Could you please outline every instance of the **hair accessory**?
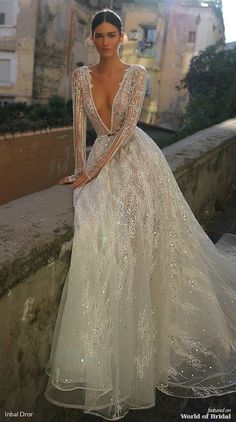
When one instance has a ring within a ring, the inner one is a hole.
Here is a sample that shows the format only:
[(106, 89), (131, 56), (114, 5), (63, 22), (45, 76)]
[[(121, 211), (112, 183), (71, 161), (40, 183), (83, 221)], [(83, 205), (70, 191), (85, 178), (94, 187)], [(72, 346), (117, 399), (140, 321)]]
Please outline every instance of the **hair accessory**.
[(124, 33), (123, 39), (120, 44), (123, 45), (127, 43), (128, 42), (128, 38), (126, 33)]
[(84, 46), (85, 45), (87, 47), (95, 46), (94, 45), (93, 41), (90, 36), (85, 40)]

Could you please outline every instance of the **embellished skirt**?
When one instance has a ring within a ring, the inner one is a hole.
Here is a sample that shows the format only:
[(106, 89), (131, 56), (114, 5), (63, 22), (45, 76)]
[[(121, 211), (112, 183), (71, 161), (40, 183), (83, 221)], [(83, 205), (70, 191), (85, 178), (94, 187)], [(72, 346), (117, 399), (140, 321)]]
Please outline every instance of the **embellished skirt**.
[[(90, 183), (74, 190), (74, 234), (70, 266), (65, 282), (53, 335), (51, 351), (46, 370), (49, 378), (44, 397), (56, 405), (81, 409), (86, 413), (95, 414), (109, 420), (119, 420), (131, 409), (143, 409), (155, 406), (155, 390), (177, 397), (203, 398), (236, 392), (236, 236), (227, 233), (217, 245), (213, 244), (195, 218), (180, 189), (162, 152), (150, 137), (137, 127), (132, 138), (100, 172)], [(108, 137), (97, 137), (85, 165), (90, 169), (109, 146)]]

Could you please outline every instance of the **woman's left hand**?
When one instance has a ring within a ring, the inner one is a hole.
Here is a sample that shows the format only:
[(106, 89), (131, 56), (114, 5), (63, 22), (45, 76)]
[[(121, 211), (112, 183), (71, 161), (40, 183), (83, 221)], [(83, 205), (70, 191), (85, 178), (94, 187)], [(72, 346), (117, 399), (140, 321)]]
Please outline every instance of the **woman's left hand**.
[(80, 187), (88, 183), (91, 179), (89, 179), (86, 173), (82, 173), (82, 174), (78, 176), (76, 180), (72, 182), (71, 186), (73, 189), (76, 188)]

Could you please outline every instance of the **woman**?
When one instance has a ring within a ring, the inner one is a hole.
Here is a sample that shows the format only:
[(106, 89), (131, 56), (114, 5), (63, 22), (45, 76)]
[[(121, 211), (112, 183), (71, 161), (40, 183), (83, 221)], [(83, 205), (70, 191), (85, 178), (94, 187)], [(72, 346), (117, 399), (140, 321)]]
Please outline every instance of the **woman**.
[[(236, 392), (236, 260), (233, 245), (228, 254), (214, 245), (198, 223), (185, 200), (161, 151), (150, 137), (137, 127), (145, 93), (146, 71), (140, 64), (128, 65), (120, 60), (117, 50), (124, 37), (121, 20), (113, 11), (104, 10), (96, 14), (92, 22), (92, 40), (100, 56), (99, 63), (90, 67), (84, 66), (73, 71), (74, 141), (76, 167), (74, 175), (61, 179), (60, 184), (70, 183), (74, 191), (74, 235), (70, 267), (64, 287), (54, 332), (50, 358), (46, 370), (50, 378), (45, 394), (46, 398), (56, 405), (83, 409), (85, 413), (92, 413), (109, 420), (121, 419), (131, 409), (149, 408), (155, 406), (155, 388), (172, 396), (197, 398)], [(86, 163), (86, 118), (91, 121), (97, 136)], [(235, 241), (233, 234), (224, 237), (226, 244), (228, 239)]]

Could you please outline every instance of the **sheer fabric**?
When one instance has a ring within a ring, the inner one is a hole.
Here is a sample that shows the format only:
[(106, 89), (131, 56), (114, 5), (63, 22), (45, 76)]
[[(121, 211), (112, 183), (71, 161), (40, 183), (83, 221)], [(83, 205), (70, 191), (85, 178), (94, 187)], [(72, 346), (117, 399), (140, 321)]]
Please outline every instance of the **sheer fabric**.
[[(195, 218), (182, 193), (162, 152), (151, 138), (137, 126), (145, 89), (146, 71), (141, 65), (133, 65), (125, 73), (112, 107), (112, 125), (110, 129), (105, 126), (98, 114), (91, 93), (91, 73), (85, 65), (74, 72), (75, 134), (75, 158), (79, 172), (83, 167), (92, 180), (82, 187), (74, 189), (74, 235), (70, 267), (65, 282), (53, 335), (51, 351), (46, 371), (49, 376), (45, 397), (56, 405), (83, 409), (85, 413), (95, 414), (109, 420), (119, 420), (131, 409), (149, 408), (155, 405), (155, 389), (177, 397), (201, 398), (236, 392), (236, 236), (227, 233), (217, 245), (213, 244)], [(98, 135), (85, 164), (84, 158), (85, 138), (84, 127), (88, 117)]]
[[(104, 165), (107, 164), (123, 145), (129, 141), (137, 124), (140, 115), (144, 97), (147, 73), (144, 67), (134, 65), (124, 71), (125, 74), (121, 82), (117, 93), (113, 101), (111, 121), (111, 129), (109, 130), (102, 121), (96, 109), (93, 99), (91, 88), (92, 88), (91, 77), (89, 68), (77, 69), (73, 72), (72, 79), (72, 90), (74, 125), (73, 123), (74, 133), (74, 146), (76, 166), (74, 174), (76, 176), (85, 170), (86, 148), (86, 129), (87, 125), (86, 110), (89, 117), (91, 108), (96, 115), (102, 128), (96, 128), (102, 135), (105, 128), (106, 136), (112, 137), (112, 142), (108, 150), (100, 158), (93, 168), (86, 172), (90, 179), (96, 177)], [(115, 103), (126, 77), (126, 72), (133, 69), (133, 74), (129, 84), (127, 86), (127, 93), (129, 100), (126, 108), (118, 113), (119, 102), (117, 106)], [(88, 93), (83, 92), (80, 85), (87, 83)], [(86, 108), (86, 100), (89, 94), (90, 100)], [(88, 82), (83, 80), (88, 78)], [(85, 69), (86, 74), (82, 73)]]
[(86, 156), (86, 139), (87, 121), (86, 116), (83, 105), (82, 91), (79, 73), (76, 68), (72, 75), (72, 93), (73, 115), (73, 135), (74, 145), (75, 167), (74, 174), (75, 178), (85, 170)]

